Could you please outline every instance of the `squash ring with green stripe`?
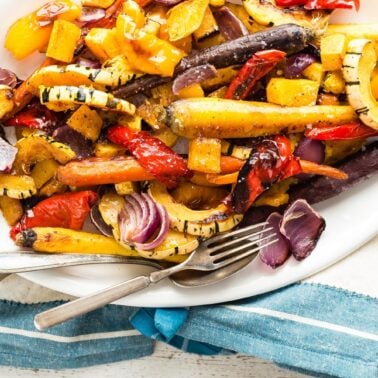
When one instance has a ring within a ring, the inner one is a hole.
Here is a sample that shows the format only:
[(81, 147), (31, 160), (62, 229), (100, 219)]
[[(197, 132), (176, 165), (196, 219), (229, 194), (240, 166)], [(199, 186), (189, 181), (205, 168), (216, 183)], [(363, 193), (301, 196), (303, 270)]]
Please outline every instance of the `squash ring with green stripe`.
[(243, 215), (231, 213), (225, 205), (221, 204), (214, 208), (206, 210), (193, 210), (181, 203), (176, 202), (163, 185), (156, 181), (150, 182), (149, 193), (155, 201), (164, 206), (167, 210), (170, 222), (170, 228), (173, 230), (196, 236), (205, 237), (205, 238), (213, 236), (218, 233), (221, 232), (229, 231), (242, 221)]
[(374, 44), (371, 40), (365, 39), (352, 39), (349, 44), (343, 63), (343, 74), (345, 81), (348, 100), (351, 105), (362, 122), (366, 125), (374, 129), (378, 130), (378, 103), (374, 97), (372, 92), (371, 81), (371, 75), (377, 63), (377, 54), (375, 50)]

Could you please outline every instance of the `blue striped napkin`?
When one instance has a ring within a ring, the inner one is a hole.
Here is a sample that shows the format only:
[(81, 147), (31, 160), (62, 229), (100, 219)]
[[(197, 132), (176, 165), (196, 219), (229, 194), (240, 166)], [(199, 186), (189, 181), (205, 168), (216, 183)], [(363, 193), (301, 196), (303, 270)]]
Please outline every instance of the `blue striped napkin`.
[[(359, 251), (336, 265), (304, 281), (271, 293), (220, 305), (173, 309), (142, 309), (111, 305), (75, 319), (45, 332), (39, 332), (33, 327), (34, 314), (61, 303), (56, 301), (43, 303), (23, 304), (9, 299), (0, 301), (0, 364), (29, 368), (41, 368), (60, 369), (81, 367), (107, 363), (141, 357), (153, 353), (153, 340), (160, 340), (188, 352), (211, 355), (236, 352), (260, 357), (290, 368), (326, 376), (378, 378), (378, 278), (376, 272), (378, 260), (378, 238)], [(0, 297), (3, 292), (0, 284)]]

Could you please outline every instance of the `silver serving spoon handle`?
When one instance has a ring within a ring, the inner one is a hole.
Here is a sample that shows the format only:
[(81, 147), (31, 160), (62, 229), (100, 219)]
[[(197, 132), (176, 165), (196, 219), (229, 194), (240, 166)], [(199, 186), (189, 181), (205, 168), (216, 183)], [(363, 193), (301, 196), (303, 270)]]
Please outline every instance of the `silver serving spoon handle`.
[(27, 251), (18, 251), (14, 252), (0, 252), (0, 274), (6, 274), (27, 272), (57, 268), (93, 264), (115, 263), (126, 264), (134, 264), (145, 265), (161, 269), (161, 265), (150, 260), (124, 256), (107, 255), (87, 254), (62, 254), (58, 253), (54, 254), (39, 253)]
[[(78, 254), (44, 253), (40, 253), (20, 250), (12, 252), (0, 252), (0, 281), (9, 275), (13, 274), (67, 267), (94, 264), (114, 263), (125, 264), (135, 264), (147, 266), (162, 270), (167, 265), (163, 262), (154, 261), (143, 258), (112, 255)], [(183, 271), (170, 276), (170, 280), (175, 284), (182, 287), (187, 288), (210, 285), (225, 279), (239, 271), (250, 263), (256, 256), (252, 255), (218, 270), (214, 272), (197, 272), (193, 271), (187, 272)]]

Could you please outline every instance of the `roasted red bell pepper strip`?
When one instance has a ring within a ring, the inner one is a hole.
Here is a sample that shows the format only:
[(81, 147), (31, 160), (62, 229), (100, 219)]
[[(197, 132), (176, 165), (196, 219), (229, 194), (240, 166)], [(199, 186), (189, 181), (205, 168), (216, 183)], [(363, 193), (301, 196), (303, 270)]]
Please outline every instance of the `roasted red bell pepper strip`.
[(359, 10), (360, 4), (360, 0), (276, 0), (276, 6), (289, 7), (303, 5), (305, 9), (311, 10), (318, 9), (335, 9), (339, 8), (348, 9), (354, 9)]
[(276, 0), (276, 5), (279, 6), (284, 7), (288, 7), (304, 5), (309, 1), (307, 0)]
[(374, 136), (378, 136), (378, 131), (375, 130), (359, 122), (354, 122), (356, 123), (351, 123), (337, 126), (333, 126), (315, 127), (305, 132), (305, 136), (311, 139), (324, 141), (331, 140), (351, 140), (355, 139), (366, 138)]
[(305, 9), (313, 10), (314, 9), (338, 9), (336, 8), (345, 9), (354, 9), (359, 10), (360, 4), (360, 0), (308, 0), (305, 5)]
[(253, 147), (249, 158), (242, 168), (239, 173), (237, 182), (231, 194), (226, 200), (226, 204), (236, 213), (245, 213), (259, 195), (271, 187), (274, 183), (302, 172), (299, 159), (292, 154), (290, 142), (288, 138), (284, 136), (276, 136), (269, 139), (263, 139)]
[(286, 56), (286, 53), (279, 50), (268, 50), (255, 53), (243, 66), (238, 73), (229, 86), (224, 98), (241, 100), (246, 98), (249, 94), (258, 80), (259, 80), (272, 70), (276, 65), (279, 62)]
[(20, 222), (11, 229), (10, 234), (11, 238), (14, 239), (18, 233), (29, 228), (38, 227), (59, 227), (68, 228), (76, 230), (80, 230), (83, 226), (84, 221), (90, 210), (97, 200), (98, 197), (96, 193), (90, 190), (86, 191), (67, 193), (55, 195), (40, 202), (24, 215)]
[(173, 188), (177, 185), (179, 177), (191, 177), (191, 172), (188, 168), (185, 160), (170, 148), (157, 138), (144, 131), (135, 131), (125, 126), (113, 126), (108, 131), (108, 139), (112, 142), (122, 146), (129, 150), (134, 157), (138, 160), (139, 164), (169, 188)]
[(38, 102), (31, 102), (25, 109), (6, 121), (4, 125), (7, 126), (21, 126), (30, 128), (35, 129), (40, 129), (46, 131), (51, 131), (55, 129), (58, 123), (58, 118), (56, 114)]

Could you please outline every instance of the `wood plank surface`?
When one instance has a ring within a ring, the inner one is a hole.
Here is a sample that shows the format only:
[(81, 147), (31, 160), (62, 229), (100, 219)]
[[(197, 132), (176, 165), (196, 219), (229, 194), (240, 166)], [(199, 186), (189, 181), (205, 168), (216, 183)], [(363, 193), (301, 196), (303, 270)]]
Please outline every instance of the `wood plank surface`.
[(8, 367), (0, 367), (0, 377), (5, 378), (110, 378), (117, 377), (148, 378), (154, 377), (159, 378), (206, 378), (210, 377), (219, 378), (233, 377), (244, 378), (300, 378), (305, 376), (279, 367), (270, 362), (247, 356), (239, 355), (205, 357), (182, 352), (164, 344), (158, 342), (153, 355), (139, 359), (104, 365), (87, 368), (60, 371), (46, 370), (39, 370), (35, 369), (31, 370)]

